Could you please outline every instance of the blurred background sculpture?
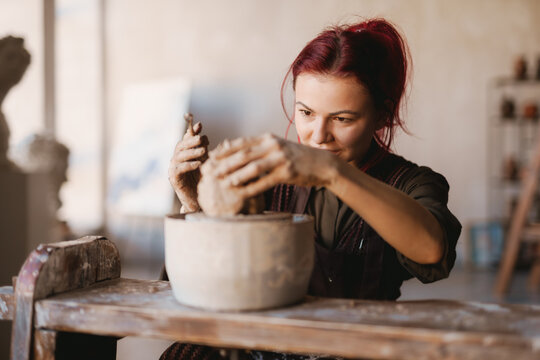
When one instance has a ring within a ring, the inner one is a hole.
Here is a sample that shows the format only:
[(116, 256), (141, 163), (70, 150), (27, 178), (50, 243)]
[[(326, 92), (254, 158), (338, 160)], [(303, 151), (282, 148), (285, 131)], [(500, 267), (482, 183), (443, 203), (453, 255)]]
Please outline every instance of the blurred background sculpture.
[(4, 115), (2, 109), (2, 104), (9, 90), (20, 81), (30, 63), (31, 56), (24, 47), (24, 39), (12, 36), (8, 36), (0, 39), (0, 169), (15, 169), (14, 164), (8, 159), (7, 154), (9, 143), (10, 132)]
[(14, 156), (18, 166), (24, 171), (28, 173), (34, 173), (36, 172), (49, 174), (49, 190), (48, 197), (51, 213), (55, 215), (62, 204), (60, 197), (60, 190), (63, 183), (67, 181), (67, 174), (69, 155), (69, 149), (63, 144), (59, 142), (51, 134), (37, 134), (26, 139), (17, 146)]

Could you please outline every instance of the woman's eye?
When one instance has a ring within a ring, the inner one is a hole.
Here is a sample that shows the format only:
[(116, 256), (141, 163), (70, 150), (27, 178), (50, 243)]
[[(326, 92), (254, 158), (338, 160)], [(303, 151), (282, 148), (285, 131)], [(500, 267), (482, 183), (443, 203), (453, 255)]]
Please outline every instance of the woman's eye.
[(302, 115), (306, 116), (310, 116), (311, 115), (311, 111), (303, 109), (299, 109), (299, 111)]

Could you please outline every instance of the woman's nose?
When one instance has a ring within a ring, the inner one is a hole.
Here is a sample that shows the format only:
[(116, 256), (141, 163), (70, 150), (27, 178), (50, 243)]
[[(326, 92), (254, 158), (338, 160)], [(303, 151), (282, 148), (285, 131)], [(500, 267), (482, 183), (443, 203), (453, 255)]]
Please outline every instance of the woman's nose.
[(314, 123), (314, 128), (312, 134), (312, 141), (316, 144), (323, 144), (329, 142), (331, 135), (329, 131), (327, 121), (323, 118), (318, 118)]

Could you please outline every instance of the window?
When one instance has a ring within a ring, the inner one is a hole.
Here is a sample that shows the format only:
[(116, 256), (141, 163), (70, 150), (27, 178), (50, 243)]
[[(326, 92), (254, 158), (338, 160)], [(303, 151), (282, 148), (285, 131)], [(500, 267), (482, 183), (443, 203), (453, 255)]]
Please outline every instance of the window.
[(91, 0), (56, 0), (56, 133), (58, 140), (70, 148), (70, 164), (68, 172), (68, 181), (64, 184), (61, 195), (63, 203), (59, 215), (62, 219), (67, 220), (71, 227), (83, 232), (99, 227), (102, 223), (103, 189), (103, 177), (101, 152), (103, 148), (103, 129), (101, 95), (102, 78), (100, 61), (101, 57), (99, 1)]

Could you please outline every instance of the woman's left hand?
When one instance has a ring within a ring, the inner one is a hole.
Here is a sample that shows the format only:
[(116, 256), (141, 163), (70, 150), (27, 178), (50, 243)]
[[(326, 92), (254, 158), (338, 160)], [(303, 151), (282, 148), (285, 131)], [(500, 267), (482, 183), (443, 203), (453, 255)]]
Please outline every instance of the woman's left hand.
[(209, 159), (201, 168), (202, 177), (199, 187), (199, 202), (204, 211), (212, 213), (212, 209), (219, 203), (229, 205), (226, 214), (237, 213), (242, 207), (245, 200), (263, 192), (278, 184), (283, 183), (307, 186), (325, 186), (331, 182), (335, 167), (339, 161), (337, 157), (329, 152), (294, 143), (270, 134), (252, 138), (239, 138), (232, 141), (225, 141), (214, 150), (209, 153)]

